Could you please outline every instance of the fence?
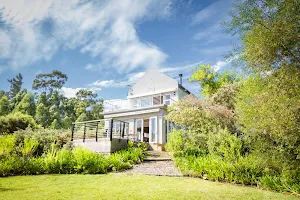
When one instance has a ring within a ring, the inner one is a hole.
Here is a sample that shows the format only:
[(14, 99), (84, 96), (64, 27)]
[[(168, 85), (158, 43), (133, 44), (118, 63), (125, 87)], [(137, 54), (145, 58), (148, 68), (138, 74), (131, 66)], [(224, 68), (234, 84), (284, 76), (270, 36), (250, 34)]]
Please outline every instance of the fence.
[(79, 122), (73, 122), (72, 125), (72, 141), (75, 139), (82, 139), (84, 143), (86, 139), (95, 139), (97, 143), (99, 138), (110, 138), (111, 141), (113, 137), (114, 138), (128, 138), (129, 136), (129, 126), (128, 122), (126, 122), (114, 119), (102, 119), (100, 120), (95, 120)]

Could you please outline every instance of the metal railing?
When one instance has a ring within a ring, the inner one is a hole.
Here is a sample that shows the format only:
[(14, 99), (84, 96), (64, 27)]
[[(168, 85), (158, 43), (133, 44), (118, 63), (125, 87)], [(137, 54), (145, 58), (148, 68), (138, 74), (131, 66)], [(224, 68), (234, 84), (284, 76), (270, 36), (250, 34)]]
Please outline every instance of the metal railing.
[(99, 138), (108, 138), (111, 140), (114, 138), (128, 138), (129, 136), (129, 123), (127, 122), (122, 121), (114, 119), (101, 119), (99, 120), (95, 120), (79, 122), (73, 122), (72, 125), (72, 136), (71, 140), (78, 139), (82, 139), (84, 143), (86, 139), (95, 139), (97, 143)]

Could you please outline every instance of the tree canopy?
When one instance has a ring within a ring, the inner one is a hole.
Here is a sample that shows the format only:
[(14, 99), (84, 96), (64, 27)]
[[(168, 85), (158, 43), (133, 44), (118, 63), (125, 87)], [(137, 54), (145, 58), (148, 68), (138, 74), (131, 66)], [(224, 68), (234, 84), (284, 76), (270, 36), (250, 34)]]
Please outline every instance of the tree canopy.
[(210, 97), (211, 96), (218, 91), (218, 89), (227, 84), (230, 84), (237, 80), (236, 76), (234, 73), (228, 72), (226, 71), (222, 73), (218, 73), (212, 66), (201, 64), (203, 65), (199, 65), (197, 69), (193, 71), (192, 75), (189, 79), (190, 82), (198, 82), (202, 90), (201, 91), (202, 95)]
[(8, 81), (10, 84), (9, 96), (11, 99), (15, 97), (20, 91), (22, 87), (23, 82), (23, 78), (21, 74), (19, 74), (21, 73), (17, 74), (15, 78), (9, 79), (8, 80)]
[(55, 90), (57, 90), (61, 89), (68, 79), (67, 75), (58, 70), (54, 70), (50, 73), (43, 74), (43, 73), (36, 75), (36, 79), (34, 79), (32, 86), (32, 87), (34, 90), (38, 90), (50, 94)]

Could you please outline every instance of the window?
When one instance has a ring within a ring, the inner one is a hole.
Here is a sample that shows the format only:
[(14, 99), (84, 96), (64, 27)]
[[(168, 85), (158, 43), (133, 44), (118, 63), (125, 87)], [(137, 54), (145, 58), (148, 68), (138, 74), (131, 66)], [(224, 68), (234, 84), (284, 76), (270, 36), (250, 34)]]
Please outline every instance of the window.
[(136, 134), (135, 138), (139, 141), (141, 141), (142, 131), (142, 120), (140, 119), (136, 119)]
[(159, 95), (161, 96), (154, 96), (153, 99), (153, 105), (159, 105), (163, 104), (163, 96)]
[(169, 94), (165, 95), (164, 96), (164, 104), (166, 105), (170, 105), (171, 103), (171, 95)]
[(157, 117), (150, 117), (150, 122), (149, 120), (150, 126), (149, 124), (150, 138), (150, 142), (157, 142)]

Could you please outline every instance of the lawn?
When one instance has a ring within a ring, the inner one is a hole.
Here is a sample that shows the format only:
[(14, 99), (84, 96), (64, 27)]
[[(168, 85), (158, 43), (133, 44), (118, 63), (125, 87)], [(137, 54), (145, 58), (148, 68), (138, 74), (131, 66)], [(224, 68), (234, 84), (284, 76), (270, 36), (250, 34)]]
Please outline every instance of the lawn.
[(111, 174), (104, 175), (50, 175), (28, 176), (20, 176), (4, 178), (0, 178), (0, 195), (2, 200), (9, 199), (86, 199), (203, 199), (207, 200), (224, 199), (265, 199), (276, 199), (280, 200), (291, 199), (299, 199), (296, 197), (282, 194), (253, 188), (223, 183), (205, 181), (200, 179), (194, 178), (168, 177), (139, 175)]

